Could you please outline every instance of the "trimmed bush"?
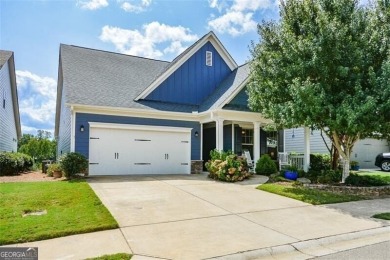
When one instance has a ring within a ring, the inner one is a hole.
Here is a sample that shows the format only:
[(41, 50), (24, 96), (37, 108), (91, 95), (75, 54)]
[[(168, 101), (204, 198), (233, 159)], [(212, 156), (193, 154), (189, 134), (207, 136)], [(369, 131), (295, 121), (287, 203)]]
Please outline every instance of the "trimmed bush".
[(244, 157), (240, 157), (234, 154), (230, 151), (227, 152), (214, 150), (209, 153), (211, 158), (205, 165), (209, 173), (209, 177), (213, 179), (222, 181), (231, 182), (241, 181), (245, 179), (250, 177), (251, 175), (248, 170), (246, 159)]
[(346, 179), (345, 182), (346, 185), (357, 186), (364, 186), (362, 187), (368, 186), (366, 187), (373, 186), (383, 186), (390, 185), (390, 183), (379, 176), (371, 175), (359, 175), (351, 173)]
[(64, 176), (68, 179), (69, 179), (76, 176), (76, 175), (80, 173), (84, 173), (87, 170), (88, 166), (88, 162), (85, 156), (79, 153), (75, 152), (65, 154), (60, 161), (60, 165), (64, 173)]
[(307, 172), (306, 177), (310, 179), (312, 183), (331, 184), (335, 184), (340, 182), (341, 180), (342, 173), (340, 169), (336, 171), (328, 169), (328, 170), (317, 171), (313, 171), (311, 168), (308, 173)]
[(4, 152), (0, 153), (0, 176), (5, 175), (12, 175), (17, 174), (21, 172), (29, 170), (32, 166), (33, 165), (33, 161), (31, 157), (27, 155), (22, 153)]
[(315, 171), (329, 170), (331, 167), (331, 159), (329, 154), (310, 154), (310, 170)]
[(268, 176), (277, 172), (277, 168), (275, 163), (268, 154), (263, 154), (260, 159), (257, 161), (255, 170), (256, 174), (260, 174)]

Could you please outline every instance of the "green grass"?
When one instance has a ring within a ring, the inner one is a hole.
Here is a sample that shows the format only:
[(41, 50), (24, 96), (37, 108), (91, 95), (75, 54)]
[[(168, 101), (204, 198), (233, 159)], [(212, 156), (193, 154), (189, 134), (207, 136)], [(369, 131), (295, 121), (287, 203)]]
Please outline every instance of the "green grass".
[[(4, 183), (0, 184), (0, 245), (17, 243), (40, 240), (70, 235), (109, 229), (117, 228), (118, 224), (93, 191), (85, 181), (81, 180), (75, 181), (44, 182), (24, 183)], [(22, 217), (23, 213), (28, 212), (42, 211), (46, 210), (47, 214), (39, 216), (30, 216)]]
[(85, 259), (88, 260), (127, 260), (131, 259), (132, 255), (131, 254), (123, 253), (117, 253), (119, 254), (105, 255), (98, 257)]
[(347, 195), (334, 193), (301, 187), (298, 186), (296, 187), (289, 185), (283, 185), (275, 183), (268, 183), (260, 185), (257, 189), (265, 191), (287, 197), (309, 203), (315, 205), (336, 203), (361, 200), (365, 197), (354, 195)]
[(373, 215), (372, 217), (375, 218), (387, 220), (390, 220), (390, 212), (385, 212), (387, 213), (381, 213)]
[(355, 172), (359, 175), (377, 176), (379, 176), (383, 179), (389, 182), (390, 182), (390, 172), (378, 171), (357, 171), (359, 172)]

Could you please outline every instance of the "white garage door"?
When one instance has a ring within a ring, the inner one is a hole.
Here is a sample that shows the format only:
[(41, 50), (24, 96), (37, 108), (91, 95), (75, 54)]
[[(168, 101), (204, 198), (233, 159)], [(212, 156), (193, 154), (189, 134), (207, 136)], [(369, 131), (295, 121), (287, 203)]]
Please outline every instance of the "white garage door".
[(375, 161), (375, 157), (380, 153), (389, 151), (389, 147), (386, 140), (379, 140), (368, 138), (367, 139), (359, 140), (355, 145), (351, 154), (351, 160), (358, 161), (361, 169), (378, 168), (374, 165)]
[(96, 123), (90, 122), (90, 128), (89, 151), (89, 175), (122, 175), (145, 174), (189, 174), (190, 170), (191, 144), (190, 140), (191, 134), (191, 128), (162, 127), (131, 125)]

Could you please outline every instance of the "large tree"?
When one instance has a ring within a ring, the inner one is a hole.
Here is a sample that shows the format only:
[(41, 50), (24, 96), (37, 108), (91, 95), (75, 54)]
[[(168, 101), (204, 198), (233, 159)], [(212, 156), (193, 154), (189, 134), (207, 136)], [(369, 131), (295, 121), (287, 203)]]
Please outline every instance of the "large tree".
[(37, 134), (36, 136), (29, 134), (24, 134), (19, 142), (20, 147), (19, 147), (18, 151), (29, 155), (34, 158), (35, 162), (40, 162), (45, 159), (54, 159), (56, 155), (56, 140), (50, 140), (51, 136), (51, 133), (43, 130), (38, 130)]
[(321, 129), (330, 139), (344, 161), (342, 182), (349, 175), (350, 153), (357, 140), (381, 133), (388, 136), (390, 117), (390, 0), (379, 0), (369, 5), (361, 5), (359, 1), (349, 0), (287, 0), (280, 3), (280, 21), (264, 21), (257, 26), (261, 42), (252, 45), (252, 56), (250, 80), (248, 87), (249, 103), (252, 109), (271, 119), (281, 128), (291, 128), (305, 126), (315, 129)]

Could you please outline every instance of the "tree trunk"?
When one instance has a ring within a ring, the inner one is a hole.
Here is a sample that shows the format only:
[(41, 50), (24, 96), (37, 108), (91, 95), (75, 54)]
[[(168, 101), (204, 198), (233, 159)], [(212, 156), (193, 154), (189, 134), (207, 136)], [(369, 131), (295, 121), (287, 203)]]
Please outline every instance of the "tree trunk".
[(340, 157), (339, 153), (337, 149), (335, 149), (334, 145), (332, 145), (332, 149), (331, 160), (332, 165), (331, 166), (333, 170), (337, 170), (338, 168), (338, 162)]
[(343, 168), (342, 177), (341, 183), (345, 183), (346, 178), (349, 176), (350, 170), (350, 158), (349, 153), (347, 157), (348, 158), (344, 158)]

